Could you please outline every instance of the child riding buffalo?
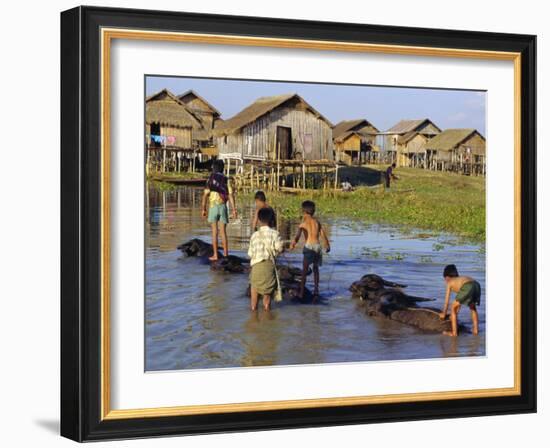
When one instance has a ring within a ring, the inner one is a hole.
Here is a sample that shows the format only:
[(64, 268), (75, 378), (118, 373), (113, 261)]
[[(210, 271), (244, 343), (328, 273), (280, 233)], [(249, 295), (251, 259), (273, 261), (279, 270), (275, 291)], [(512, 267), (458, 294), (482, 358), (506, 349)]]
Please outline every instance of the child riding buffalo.
[[(213, 255), (208, 260), (213, 261), (218, 260), (218, 230), (221, 234), (224, 257), (228, 257), (228, 245), (226, 227), (229, 221), (229, 216), (227, 204), (229, 202), (231, 208), (233, 220), (237, 218), (233, 189), (228, 178), (223, 174), (224, 168), (224, 162), (221, 160), (214, 160), (212, 167), (212, 173), (208, 179), (207, 184), (202, 199), (202, 216), (211, 224), (212, 234)], [(207, 213), (207, 199), (209, 202), (209, 208)], [(221, 222), (221, 227), (218, 226), (218, 222)]]

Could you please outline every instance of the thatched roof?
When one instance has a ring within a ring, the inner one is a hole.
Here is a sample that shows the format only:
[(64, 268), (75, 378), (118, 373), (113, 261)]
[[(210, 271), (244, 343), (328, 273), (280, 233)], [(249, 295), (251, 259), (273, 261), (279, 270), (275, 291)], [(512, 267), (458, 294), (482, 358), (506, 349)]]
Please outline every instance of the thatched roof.
[(333, 128), (333, 136), (335, 139), (340, 137), (344, 133), (352, 130), (360, 125), (365, 126), (369, 126), (373, 128), (378, 133), (378, 129), (374, 125), (365, 119), (356, 119), (354, 120), (343, 120), (336, 124)]
[(296, 93), (273, 96), (259, 98), (236, 115), (228, 119), (221, 123), (216, 125), (215, 132), (218, 135), (222, 135), (234, 133), (261, 117), (269, 113), (275, 109), (293, 100), (302, 104), (312, 113), (332, 127), (332, 124), (297, 94)]
[(405, 134), (411, 132), (416, 131), (425, 124), (430, 124), (436, 128), (436, 129), (440, 130), (432, 121), (427, 118), (422, 119), (408, 120), (402, 120), (386, 131), (385, 133), (390, 134)]
[(405, 144), (409, 142), (411, 140), (418, 135), (422, 135), (424, 134), (414, 131), (412, 131), (405, 134), (399, 136), (397, 140), (398, 144)]
[(359, 137), (363, 140), (365, 140), (369, 138), (373, 138), (376, 134), (367, 133), (358, 131), (348, 131), (341, 134), (333, 140), (338, 143), (339, 143), (343, 142), (351, 136), (353, 135), (357, 135)]
[(190, 127), (198, 130), (202, 130), (203, 126), (199, 118), (192, 113), (177, 97), (166, 89), (164, 89), (159, 92), (146, 98), (146, 123), (148, 124), (156, 122), (162, 125), (167, 126), (182, 128)]
[(189, 90), (179, 95), (178, 94), (178, 99), (184, 103), (185, 104), (187, 104), (187, 101), (190, 101), (189, 98), (194, 98), (198, 99), (204, 103), (210, 110), (214, 115), (221, 116), (221, 113), (213, 106), (206, 100), (201, 96), (197, 94), (194, 90)]
[(454, 149), (475, 134), (479, 135), (484, 141), (485, 139), (476, 129), (446, 129), (446, 130), (437, 135), (429, 140), (425, 145), (426, 149), (435, 150), (448, 151)]

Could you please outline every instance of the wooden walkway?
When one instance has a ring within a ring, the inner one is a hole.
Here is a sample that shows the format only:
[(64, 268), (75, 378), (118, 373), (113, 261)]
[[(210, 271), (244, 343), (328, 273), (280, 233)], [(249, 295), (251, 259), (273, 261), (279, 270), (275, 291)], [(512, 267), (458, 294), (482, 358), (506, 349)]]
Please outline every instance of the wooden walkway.
[[(270, 191), (279, 191), (285, 188), (291, 188), (296, 190), (315, 189), (339, 189), (338, 176), (339, 163), (331, 160), (307, 160), (283, 159), (279, 160), (245, 161), (245, 163), (235, 164), (233, 176), (237, 189), (262, 189)], [(227, 160), (226, 166), (228, 175), (230, 174), (231, 165)]]

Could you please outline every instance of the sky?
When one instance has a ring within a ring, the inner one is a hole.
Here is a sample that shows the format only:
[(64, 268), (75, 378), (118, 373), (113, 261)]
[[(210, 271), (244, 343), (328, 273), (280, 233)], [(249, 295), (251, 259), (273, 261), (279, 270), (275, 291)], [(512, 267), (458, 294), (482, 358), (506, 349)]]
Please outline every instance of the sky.
[(479, 91), (453, 90), (355, 85), (318, 84), (269, 81), (260, 81), (174, 77), (146, 76), (146, 96), (166, 88), (176, 95), (192, 89), (220, 111), (224, 119), (230, 118), (259, 97), (290, 93), (297, 93), (307, 102), (334, 124), (342, 120), (365, 118), (381, 131), (385, 131), (402, 119), (430, 118), (440, 129), (453, 128), (475, 128), (485, 136), (486, 108), (486, 93)]

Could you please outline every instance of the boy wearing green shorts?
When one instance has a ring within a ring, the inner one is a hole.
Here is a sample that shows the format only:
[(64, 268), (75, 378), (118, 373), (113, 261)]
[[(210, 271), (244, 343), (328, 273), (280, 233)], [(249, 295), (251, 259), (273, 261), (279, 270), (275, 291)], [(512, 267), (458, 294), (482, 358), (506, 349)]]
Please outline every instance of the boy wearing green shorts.
[[(228, 257), (228, 245), (226, 227), (229, 221), (229, 215), (227, 205), (228, 201), (232, 211), (232, 217), (236, 220), (237, 214), (233, 190), (229, 180), (223, 173), (224, 169), (224, 162), (221, 160), (214, 160), (212, 167), (212, 173), (209, 178), (202, 198), (202, 216), (211, 224), (212, 234), (213, 255), (208, 260), (213, 261), (218, 260), (218, 230), (221, 235), (224, 257)], [(209, 207), (207, 213), (207, 203), (208, 201)], [(222, 223), (220, 227), (218, 223)]]
[(456, 296), (451, 308), (451, 318), (452, 332), (443, 332), (446, 336), (458, 336), (458, 315), (461, 305), (470, 307), (472, 322), (472, 334), (477, 335), (479, 330), (478, 315), (476, 306), (480, 306), (481, 288), (479, 282), (467, 276), (460, 276), (455, 264), (445, 266), (443, 274), (444, 280), (446, 284), (446, 292), (444, 308), (440, 316), (442, 320), (446, 319), (450, 298), (451, 292), (455, 292)]

